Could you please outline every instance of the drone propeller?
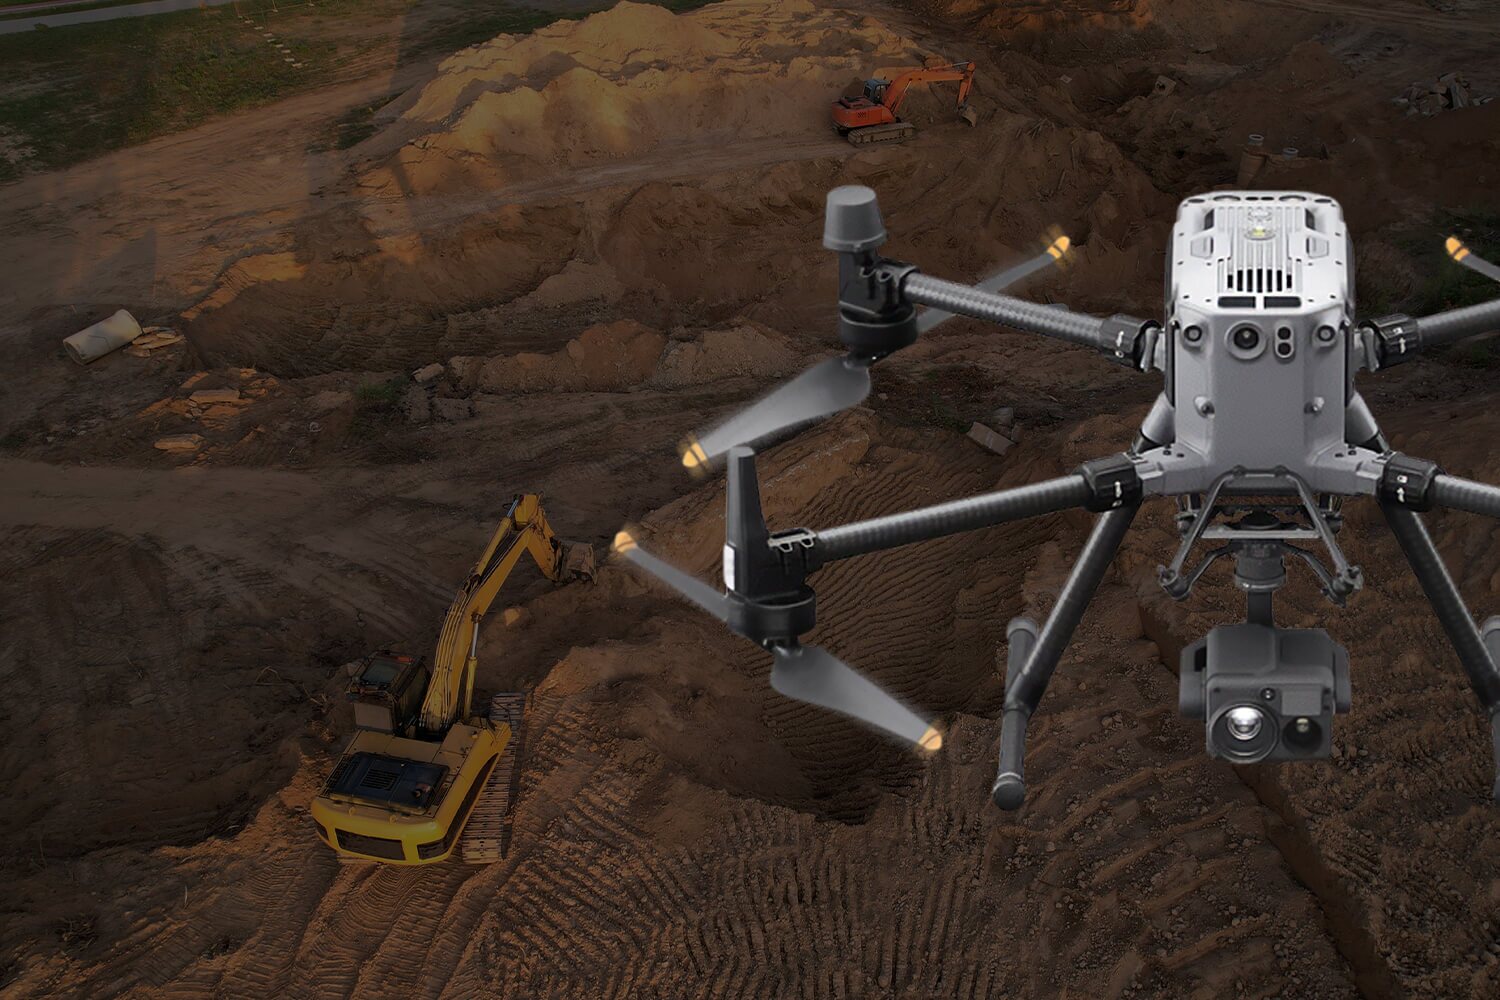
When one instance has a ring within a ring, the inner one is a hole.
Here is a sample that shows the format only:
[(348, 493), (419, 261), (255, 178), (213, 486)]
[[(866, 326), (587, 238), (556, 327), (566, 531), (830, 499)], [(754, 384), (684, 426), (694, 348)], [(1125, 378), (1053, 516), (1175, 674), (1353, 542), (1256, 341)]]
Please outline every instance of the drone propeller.
[(699, 470), (737, 445), (759, 442), (793, 426), (810, 422), (857, 405), (867, 397), (871, 388), (869, 369), (872, 360), (845, 355), (820, 362), (701, 437), (687, 440), (682, 449), (682, 464), (691, 471)]
[[(1070, 252), (1072, 242), (1066, 235), (1058, 235), (1048, 246), (1044, 252), (1022, 263), (998, 272), (977, 283), (975, 287), (980, 290), (993, 293), (1001, 292), (1033, 274), (1055, 263), (1061, 262)], [(929, 308), (918, 314), (917, 325), (919, 333), (925, 333), (952, 318), (955, 314), (941, 310)]]
[[(765, 645), (774, 658), (770, 680), (774, 690), (788, 698), (825, 708), (864, 722), (929, 752), (941, 749), (942, 738), (938, 730), (863, 675), (819, 647), (792, 642)], [(613, 550), (722, 622), (728, 622), (731, 596), (717, 591), (691, 575), (641, 548), (630, 533), (622, 530), (615, 538)]]
[(938, 731), (866, 677), (819, 647), (795, 644), (787, 646), (775, 645), (770, 647), (774, 660), (770, 678), (773, 689), (786, 697), (832, 710), (859, 719), (928, 751), (941, 749), (942, 738)]
[(715, 590), (693, 576), (640, 548), (629, 531), (621, 531), (616, 535), (613, 545), (613, 551), (658, 579), (721, 622), (728, 622), (728, 600), (726, 595)]
[[(820, 362), (702, 436), (687, 439), (679, 449), (683, 466), (693, 472), (701, 472), (736, 445), (761, 443), (785, 431), (848, 409), (866, 400), (871, 389), (870, 367), (877, 358), (852, 353)], [(1066, 257), (1072, 244), (1068, 237), (1058, 234), (1042, 253), (1020, 264), (991, 275), (976, 287), (996, 293)], [(954, 317), (952, 313), (929, 308), (916, 316), (916, 333), (921, 334)]]
[(1500, 282), (1500, 268), (1494, 264), (1473, 253), (1463, 242), (1456, 237), (1450, 236), (1446, 242), (1446, 250), (1450, 257), (1455, 261), (1470, 269), (1495, 281)]

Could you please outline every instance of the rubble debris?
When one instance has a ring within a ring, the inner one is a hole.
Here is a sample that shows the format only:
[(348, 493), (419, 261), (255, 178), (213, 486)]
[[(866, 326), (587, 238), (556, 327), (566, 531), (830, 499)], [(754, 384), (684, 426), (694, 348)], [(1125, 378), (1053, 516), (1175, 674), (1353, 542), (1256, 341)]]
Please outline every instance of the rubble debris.
[(1171, 94), (1175, 89), (1177, 85), (1177, 81), (1163, 75), (1159, 75), (1156, 79), (1153, 86), (1153, 93), (1157, 96), (1166, 96)]
[(134, 341), (143, 332), (138, 322), (126, 309), (120, 309), (110, 316), (64, 339), (63, 344), (71, 358), (80, 365), (86, 365)]
[(995, 409), (987, 418), (988, 425), (998, 433), (1014, 441), (1019, 441), (1020, 436), (1019, 429), (1015, 422), (1015, 409), (1009, 405)]
[(431, 404), (425, 389), (417, 384), (408, 387), (401, 404), (402, 409), (410, 423), (424, 423), (431, 419), (432, 413)]
[(131, 342), (126, 349), (126, 353), (132, 356), (142, 358), (149, 357), (156, 350), (184, 342), (185, 337), (166, 327), (156, 326), (142, 327), (142, 333)]
[(474, 416), (474, 406), (472, 400), (461, 398), (436, 398), (431, 401), (431, 411), (434, 418), (441, 421), (454, 422), (468, 419)]
[(204, 439), (201, 435), (194, 433), (185, 433), (164, 436), (154, 443), (154, 447), (159, 450), (176, 453), (197, 452), (203, 445)]
[(1003, 455), (1014, 445), (1014, 441), (979, 422), (974, 422), (967, 433), (969, 438), (988, 450), (998, 455)]
[(1408, 116), (1416, 115), (1429, 116), (1445, 111), (1485, 104), (1492, 100), (1491, 96), (1477, 97), (1473, 94), (1469, 83), (1461, 72), (1451, 72), (1431, 82), (1415, 82), (1401, 95), (1392, 99), (1394, 104), (1405, 109)]
[(448, 367), (462, 388), (472, 390), (479, 385), (482, 369), (490, 359), (488, 356), (455, 356), (449, 360)]
[(412, 377), (417, 384), (424, 385), (438, 379), (444, 372), (444, 364), (435, 362), (413, 372)]
[(190, 402), (197, 405), (242, 402), (240, 390), (236, 388), (211, 388), (194, 391), (189, 397)]

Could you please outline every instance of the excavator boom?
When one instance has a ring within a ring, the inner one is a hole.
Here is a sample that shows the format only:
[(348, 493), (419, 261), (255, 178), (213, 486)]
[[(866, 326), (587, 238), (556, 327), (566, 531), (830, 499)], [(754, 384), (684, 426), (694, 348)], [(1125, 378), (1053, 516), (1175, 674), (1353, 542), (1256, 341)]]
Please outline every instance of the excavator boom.
[(433, 660), (433, 671), (420, 716), (421, 730), (437, 734), (469, 712), (475, 675), (479, 626), (500, 589), (523, 555), (529, 553), (544, 576), (559, 583), (565, 577), (566, 559), (562, 544), (555, 536), (541, 508), (541, 497), (535, 493), (515, 496), (502, 521), (450, 606), (444, 621)]

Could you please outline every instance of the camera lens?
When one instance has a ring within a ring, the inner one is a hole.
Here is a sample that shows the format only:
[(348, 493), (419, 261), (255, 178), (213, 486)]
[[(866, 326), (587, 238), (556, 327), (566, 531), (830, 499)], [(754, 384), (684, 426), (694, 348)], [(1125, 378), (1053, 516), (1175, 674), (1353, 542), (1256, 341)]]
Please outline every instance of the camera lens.
[(1246, 742), (1253, 740), (1262, 730), (1264, 714), (1259, 710), (1250, 706), (1243, 706), (1231, 710), (1227, 716), (1227, 728), (1230, 735), (1235, 739)]
[(1285, 742), (1299, 752), (1308, 753), (1315, 751), (1322, 743), (1322, 728), (1316, 720), (1300, 717), (1287, 723), (1283, 735)]
[(1208, 741), (1212, 754), (1239, 763), (1253, 763), (1264, 759), (1275, 749), (1278, 735), (1278, 724), (1273, 714), (1253, 703), (1242, 703), (1228, 707), (1210, 720), (1208, 728)]
[(1237, 349), (1246, 352), (1254, 351), (1260, 344), (1260, 331), (1254, 327), (1248, 326), (1242, 326), (1234, 331), (1232, 335), (1232, 342)]

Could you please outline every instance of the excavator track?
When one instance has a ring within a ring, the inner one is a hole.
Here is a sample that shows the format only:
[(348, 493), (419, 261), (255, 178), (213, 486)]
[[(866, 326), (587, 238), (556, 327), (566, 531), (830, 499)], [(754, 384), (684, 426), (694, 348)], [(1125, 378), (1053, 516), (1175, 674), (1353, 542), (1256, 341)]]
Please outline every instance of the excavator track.
[(899, 143), (911, 138), (916, 132), (915, 126), (905, 122), (896, 122), (853, 129), (846, 133), (847, 142), (857, 146), (872, 144)]
[(520, 759), (523, 748), (525, 695), (521, 693), (499, 693), (492, 697), (488, 719), (495, 724), (507, 723), (511, 729), (511, 737), (486, 781), (485, 786), (461, 835), (460, 847), (464, 863), (482, 865), (498, 862), (508, 854), (512, 828), (512, 808), (518, 788)]

